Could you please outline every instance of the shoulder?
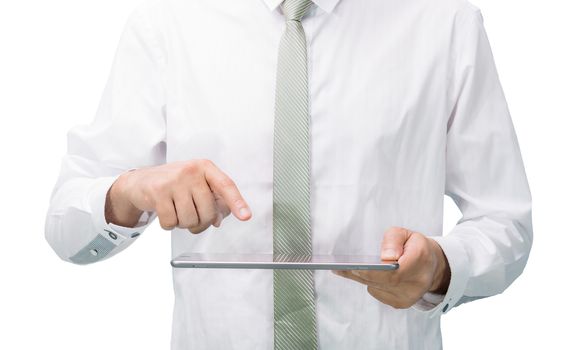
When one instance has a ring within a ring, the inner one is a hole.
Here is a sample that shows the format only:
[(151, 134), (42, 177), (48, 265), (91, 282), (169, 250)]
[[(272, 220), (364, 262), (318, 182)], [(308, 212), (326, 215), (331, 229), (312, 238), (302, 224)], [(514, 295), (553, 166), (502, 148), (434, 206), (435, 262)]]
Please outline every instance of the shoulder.
[(424, 4), (425, 12), (428, 18), (432, 18), (446, 30), (450, 37), (457, 36), (461, 34), (463, 35), (467, 32), (475, 30), (483, 25), (483, 18), (481, 10), (477, 5), (467, 0), (415, 0)]
[(464, 21), (476, 17), (481, 17), (481, 11), (479, 7), (473, 3), (467, 0), (412, 0), (405, 4), (405, 6), (413, 7), (422, 15), (426, 18), (431, 18), (435, 19), (437, 23), (444, 23), (456, 21)]
[(475, 13), (480, 12), (480, 8), (469, 0), (433, 0), (435, 1), (424, 0), (431, 6), (440, 7), (454, 14), (465, 14), (469, 15)]
[(133, 10), (136, 12), (151, 13), (155, 13), (172, 5), (173, 2), (178, 2), (175, 0), (140, 0)]
[(471, 2), (467, 0), (440, 0), (439, 3), (443, 2), (447, 4), (453, 17), (452, 17), (456, 25), (458, 24), (461, 25), (478, 20), (483, 20), (481, 10), (478, 6)]

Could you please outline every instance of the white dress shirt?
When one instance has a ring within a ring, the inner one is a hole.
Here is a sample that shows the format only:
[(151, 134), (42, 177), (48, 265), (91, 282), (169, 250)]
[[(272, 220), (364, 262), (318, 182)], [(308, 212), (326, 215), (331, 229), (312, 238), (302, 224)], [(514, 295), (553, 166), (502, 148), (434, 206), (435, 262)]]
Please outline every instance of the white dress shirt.
[[(478, 7), (463, 0), (314, 0), (315, 4), (302, 20), (307, 39), (310, 99), (312, 170), (311, 202), (313, 254), (379, 254), (384, 231), (393, 225), (408, 228), (436, 239), (446, 254), (452, 275), (446, 296), (428, 294), (410, 309), (395, 309), (371, 297), (364, 285), (323, 270), (314, 272), (319, 345), (324, 349), (441, 349), (440, 315), (462, 303), (502, 292), (522, 273), (532, 244), (531, 197), (516, 136)], [(244, 223), (229, 215), (218, 229), (212, 226), (197, 236), (181, 228), (172, 230), (172, 257), (185, 252), (240, 253), (272, 253), (272, 180), (274, 97), (278, 44), (286, 25), (277, 0), (161, 0), (144, 2), (131, 15), (122, 34), (105, 90), (93, 123), (72, 128), (68, 134), (68, 148), (51, 199), (46, 221), (46, 239), (61, 258), (82, 265), (111, 257), (131, 245), (156, 217), (156, 213), (145, 213), (136, 229), (107, 224), (104, 218), (105, 194), (118, 175), (128, 169), (153, 166), (175, 161), (208, 158), (233, 179), (250, 206), (254, 217)], [(271, 349), (273, 344), (273, 295), (271, 270), (174, 269), (175, 303), (172, 339), (172, 349)], [(443, 195), (451, 196), (463, 214), (457, 225), (443, 235)]]

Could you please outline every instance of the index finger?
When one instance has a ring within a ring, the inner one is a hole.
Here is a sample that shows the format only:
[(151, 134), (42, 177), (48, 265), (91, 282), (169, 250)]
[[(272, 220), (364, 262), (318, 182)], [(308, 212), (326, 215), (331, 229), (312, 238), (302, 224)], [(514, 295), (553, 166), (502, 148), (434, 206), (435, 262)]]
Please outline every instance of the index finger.
[(204, 176), (212, 191), (219, 193), (219, 194), (227, 205), (232, 213), (240, 220), (248, 220), (251, 216), (251, 212), (247, 204), (240, 193), (234, 181), (212, 163), (204, 168)]

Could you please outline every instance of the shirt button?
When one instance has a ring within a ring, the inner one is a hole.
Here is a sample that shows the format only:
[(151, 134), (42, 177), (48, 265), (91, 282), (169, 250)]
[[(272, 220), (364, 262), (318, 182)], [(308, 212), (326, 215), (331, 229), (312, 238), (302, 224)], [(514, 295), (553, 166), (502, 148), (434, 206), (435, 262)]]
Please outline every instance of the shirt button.
[(443, 308), (442, 310), (444, 314), (447, 310), (448, 310), (449, 306), (448, 302)]
[(132, 238), (138, 237), (140, 234), (139, 232), (136, 232), (132, 234), (131, 237)]
[(114, 240), (115, 240), (117, 239), (117, 235), (116, 234), (112, 232), (108, 232), (109, 236)]
[(98, 254), (98, 253), (97, 249), (92, 249), (91, 251), (90, 249), (90, 254), (94, 256), (97, 256)]

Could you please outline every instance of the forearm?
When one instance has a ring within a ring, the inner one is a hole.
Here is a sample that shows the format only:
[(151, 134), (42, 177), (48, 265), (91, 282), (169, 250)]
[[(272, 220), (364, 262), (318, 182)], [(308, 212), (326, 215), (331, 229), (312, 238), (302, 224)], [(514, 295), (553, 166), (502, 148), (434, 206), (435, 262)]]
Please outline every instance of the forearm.
[(444, 246), (448, 255), (456, 254), (463, 258), (458, 260), (456, 269), (463, 271), (466, 276), (465, 288), (463, 292), (463, 296), (476, 298), (491, 296), (503, 292), (522, 272), (528, 259), (532, 244), (531, 212), (527, 204), (523, 214), (518, 213), (514, 218), (510, 218), (491, 216), (485, 216), (472, 220), (467, 220), (454, 227), (452, 231), (444, 237), (438, 238), (439, 243)]
[[(120, 197), (116, 188), (108, 195), (109, 190), (122, 173), (137, 166), (145, 167), (165, 163), (165, 151), (166, 120), (161, 112), (166, 103), (162, 70), (164, 63), (160, 58), (164, 55), (154, 33), (155, 29), (150, 20), (147, 7), (139, 7), (127, 20), (118, 45), (108, 80), (93, 121), (87, 125), (79, 125), (69, 130), (67, 137), (67, 153), (63, 158), (59, 178), (53, 190), (47, 215), (45, 232), (47, 240), (61, 258), (75, 263), (84, 264), (95, 262), (111, 256), (128, 246), (155, 217), (154, 212), (145, 212), (143, 216), (150, 215), (139, 221), (141, 213), (127, 205)], [(116, 231), (115, 224), (129, 229)]]
[(449, 263), (451, 277), (442, 308), (443, 313), (464, 302), (501, 293), (521, 274), (528, 258), (532, 243), (531, 197), (518, 142), (483, 23), (483, 18), (479, 10), (471, 5), (461, 15), (461, 35), (454, 46), (455, 58), (452, 85), (453, 108), (447, 123), (446, 147), (445, 194), (452, 198), (462, 213), (462, 217), (449, 233), (440, 237), (433, 237), (441, 247)]

